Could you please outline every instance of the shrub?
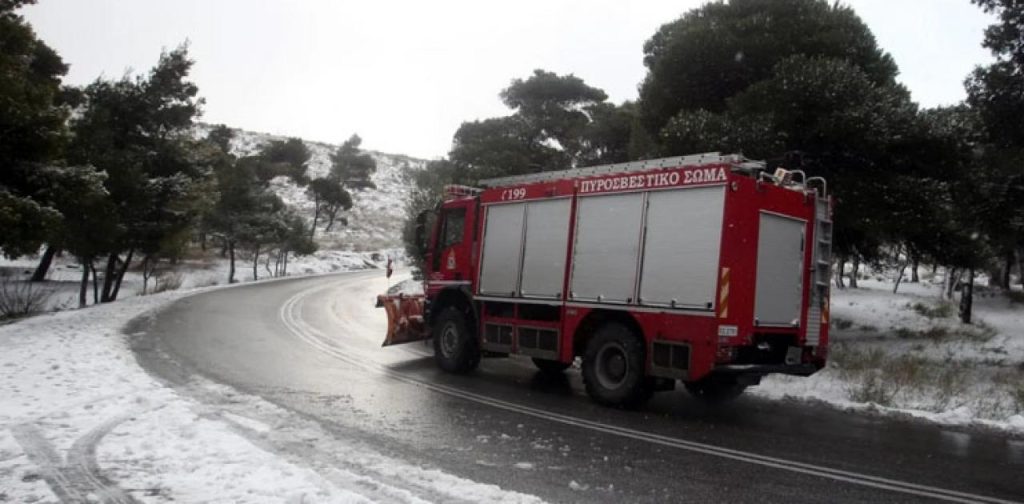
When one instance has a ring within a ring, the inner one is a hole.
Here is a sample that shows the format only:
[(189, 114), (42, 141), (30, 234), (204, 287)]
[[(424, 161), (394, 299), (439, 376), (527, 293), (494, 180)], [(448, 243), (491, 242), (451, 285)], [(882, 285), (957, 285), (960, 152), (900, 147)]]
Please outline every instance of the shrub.
[(34, 315), (45, 310), (54, 292), (51, 288), (42, 286), (36, 283), (25, 281), (3, 274), (0, 278), (0, 320), (12, 319)]
[(1012, 397), (1014, 401), (1014, 405), (1015, 409), (1018, 414), (1024, 414), (1024, 385), (1022, 385), (1016, 389), (1012, 393)]
[(920, 302), (914, 303), (911, 307), (915, 312), (928, 318), (928, 319), (941, 318), (947, 318), (953, 315), (954, 311), (954, 307), (952, 303), (942, 301), (932, 307)]
[(835, 345), (830, 353), (830, 361), (838, 368), (846, 372), (854, 372), (872, 369), (878, 369), (885, 360), (885, 352), (880, 348), (873, 348), (866, 351), (853, 349), (845, 346)]
[(849, 329), (853, 326), (853, 322), (851, 320), (835, 317), (832, 321), (836, 329), (845, 330)]
[(891, 406), (896, 393), (893, 389), (892, 384), (887, 382), (876, 373), (870, 372), (864, 374), (858, 382), (852, 386), (849, 392), (849, 399), (855, 402), (870, 403), (877, 404), (883, 406)]
[(183, 282), (183, 278), (181, 274), (177, 273), (167, 273), (157, 278), (151, 293), (154, 294), (169, 291), (176, 290), (180, 288)]

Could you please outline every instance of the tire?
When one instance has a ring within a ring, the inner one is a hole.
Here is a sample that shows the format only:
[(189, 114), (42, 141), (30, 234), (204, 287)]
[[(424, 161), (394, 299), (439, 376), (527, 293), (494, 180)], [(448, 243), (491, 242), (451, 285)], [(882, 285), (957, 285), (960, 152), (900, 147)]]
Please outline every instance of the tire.
[(532, 361), (539, 371), (545, 374), (550, 374), (554, 375), (559, 374), (571, 367), (572, 363), (564, 363), (560, 361), (536, 358), (532, 358)]
[(690, 394), (699, 400), (710, 405), (716, 405), (725, 403), (733, 400), (739, 397), (745, 390), (748, 386), (737, 383), (735, 377), (710, 375), (700, 380), (693, 382), (685, 382), (685, 387)]
[(478, 343), (474, 334), (468, 328), (464, 314), (455, 307), (447, 307), (437, 318), (432, 329), (432, 333), (435, 355), (435, 360), (440, 368), (447, 372), (457, 374), (464, 374), (474, 370), (478, 366), (481, 356)]
[(645, 346), (641, 337), (622, 324), (612, 322), (601, 326), (587, 344), (583, 360), (582, 371), (583, 380), (588, 394), (595, 402), (606, 405), (630, 408), (640, 406), (650, 398), (652, 390), (649, 386), (649, 381), (645, 376)]

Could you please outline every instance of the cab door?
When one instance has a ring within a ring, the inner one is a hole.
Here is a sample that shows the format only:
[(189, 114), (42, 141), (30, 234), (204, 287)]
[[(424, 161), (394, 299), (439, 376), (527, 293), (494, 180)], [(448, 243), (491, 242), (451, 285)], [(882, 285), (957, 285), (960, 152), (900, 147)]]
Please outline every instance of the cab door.
[(440, 213), (429, 259), (430, 263), (430, 272), (428, 284), (428, 293), (433, 293), (446, 287), (470, 284), (474, 267), (472, 249), (475, 230), (475, 199), (465, 199), (446, 203)]

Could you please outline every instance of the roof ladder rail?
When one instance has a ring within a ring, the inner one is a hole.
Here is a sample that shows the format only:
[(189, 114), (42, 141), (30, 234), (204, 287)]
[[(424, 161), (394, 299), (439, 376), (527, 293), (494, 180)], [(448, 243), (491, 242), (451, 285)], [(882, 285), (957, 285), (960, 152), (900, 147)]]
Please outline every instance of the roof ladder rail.
[(661, 168), (671, 168), (726, 163), (751, 168), (764, 168), (763, 162), (749, 160), (738, 154), (724, 155), (717, 152), (631, 162), (576, 168), (567, 170), (494, 178), (482, 180), (478, 184), (484, 187), (499, 187), (574, 178), (578, 178), (653, 170)]

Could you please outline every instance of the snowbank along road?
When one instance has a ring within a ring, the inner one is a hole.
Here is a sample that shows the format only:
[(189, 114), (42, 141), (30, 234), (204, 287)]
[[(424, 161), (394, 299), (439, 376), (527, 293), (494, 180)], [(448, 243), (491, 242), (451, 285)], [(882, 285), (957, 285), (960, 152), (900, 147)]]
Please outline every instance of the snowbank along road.
[(371, 309), (373, 297), (387, 287), (380, 271), (293, 280), (214, 291), (182, 299), (156, 315), (132, 322), (133, 346), (144, 367), (205, 406), (204, 418), (217, 420), (258, 447), (297, 466), (314, 471), (350, 498), (389, 502), (453, 501), (529, 502), (533, 501), (646, 502), (706, 501), (773, 502), (905, 502), (909, 501), (1014, 502), (1024, 498), (1024, 444), (1003, 436), (848, 413), (813, 404), (745, 398), (725, 407), (706, 409), (681, 392), (661, 393), (642, 411), (620, 411), (594, 406), (584, 396), (576, 371), (555, 379), (537, 373), (527, 359), (487, 359), (472, 376), (450, 376), (435, 369), (428, 347), (418, 344), (382, 350), (378, 344), (384, 333), (383, 311)]

